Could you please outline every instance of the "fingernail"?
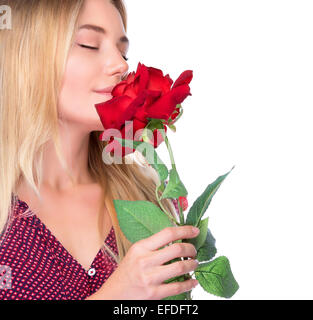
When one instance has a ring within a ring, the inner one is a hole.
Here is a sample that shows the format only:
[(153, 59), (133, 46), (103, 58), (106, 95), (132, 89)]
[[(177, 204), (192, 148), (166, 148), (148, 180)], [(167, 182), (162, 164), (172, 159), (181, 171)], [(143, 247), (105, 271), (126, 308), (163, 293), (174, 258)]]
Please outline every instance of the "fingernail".
[(194, 234), (200, 233), (198, 232), (200, 231), (199, 228), (195, 227), (194, 227), (193, 226), (192, 231)]
[(198, 280), (195, 280), (194, 283), (194, 287), (195, 287), (199, 284)]

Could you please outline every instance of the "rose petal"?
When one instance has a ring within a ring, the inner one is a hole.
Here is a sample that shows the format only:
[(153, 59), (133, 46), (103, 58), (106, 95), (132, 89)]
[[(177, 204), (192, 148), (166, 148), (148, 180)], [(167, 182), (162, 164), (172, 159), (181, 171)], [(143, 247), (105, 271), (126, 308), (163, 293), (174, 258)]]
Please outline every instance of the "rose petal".
[(145, 65), (141, 65), (140, 72), (140, 77), (138, 89), (138, 92), (141, 92), (146, 89), (148, 84), (149, 78), (149, 74), (148, 69)]
[(113, 97), (115, 97), (123, 95), (126, 87), (127, 86), (127, 82), (126, 81), (122, 81), (116, 85), (113, 89), (111, 93)]
[(127, 83), (128, 84), (132, 83), (134, 80), (135, 76), (135, 72), (130, 72), (132, 73), (129, 73), (126, 79)]
[(131, 119), (137, 109), (133, 108), (129, 108), (132, 102), (131, 98), (127, 96), (121, 96), (113, 98), (108, 101), (96, 104), (95, 103), (95, 107), (97, 111), (101, 121), (105, 129), (113, 128), (120, 129), (122, 124), (125, 122), (125, 119)]
[(132, 98), (133, 99), (134, 99), (138, 96), (138, 92), (137, 91), (134, 83), (129, 83), (131, 84), (127, 84), (126, 86), (123, 94), (128, 96)]
[(185, 84), (189, 84), (191, 81), (193, 77), (193, 71), (191, 70), (186, 70), (181, 74), (175, 82), (172, 88), (173, 89), (177, 87)]
[(171, 90), (171, 91), (164, 95), (159, 99), (152, 105), (148, 107), (147, 108), (148, 117), (151, 118), (161, 119), (168, 120), (170, 116), (171, 116), (177, 105), (178, 104), (182, 103), (188, 95), (191, 95), (189, 85), (185, 84), (187, 85), (182, 85), (175, 88)]
[(138, 138), (142, 133), (142, 131), (141, 130), (145, 128), (147, 124), (147, 122), (143, 122), (139, 120), (135, 119), (132, 121), (127, 123), (122, 129), (122, 135), (125, 139), (129, 139), (133, 140), (140, 141)]
[(170, 79), (168, 75), (164, 78), (163, 73), (160, 69), (152, 68), (154, 67), (150, 67), (148, 68), (149, 72), (149, 80), (148, 89), (155, 91), (161, 91), (163, 95), (164, 94), (170, 91), (171, 86), (173, 81)]

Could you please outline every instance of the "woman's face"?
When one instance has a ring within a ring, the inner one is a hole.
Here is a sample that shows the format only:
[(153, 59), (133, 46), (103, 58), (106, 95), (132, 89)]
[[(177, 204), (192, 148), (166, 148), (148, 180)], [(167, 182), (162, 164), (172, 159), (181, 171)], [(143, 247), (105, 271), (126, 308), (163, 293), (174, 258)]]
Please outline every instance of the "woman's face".
[[(104, 129), (94, 105), (109, 100), (112, 96), (109, 94), (102, 94), (94, 92), (115, 85), (120, 82), (122, 78), (128, 70), (128, 65), (124, 57), (127, 56), (128, 44), (122, 20), (118, 10), (111, 4), (109, 0), (85, 0), (84, 6), (79, 17), (78, 24), (78, 30), (75, 35), (74, 44), (69, 53), (58, 104), (59, 119), (63, 122), (80, 125), (89, 132), (94, 131), (102, 131)], [(84, 27), (84, 25), (92, 25), (97, 26), (96, 31), (90, 27)], [(96, 49), (87, 48), (82, 46), (92, 47)]]

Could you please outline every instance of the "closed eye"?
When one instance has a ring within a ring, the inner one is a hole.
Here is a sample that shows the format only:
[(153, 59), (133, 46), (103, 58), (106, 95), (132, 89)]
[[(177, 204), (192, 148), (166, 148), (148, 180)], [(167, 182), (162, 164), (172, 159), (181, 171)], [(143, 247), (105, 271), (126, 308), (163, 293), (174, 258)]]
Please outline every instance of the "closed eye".
[[(92, 50), (97, 50), (100, 48), (88, 46), (86, 45), (80, 44), (78, 45), (84, 48), (85, 48)], [(129, 59), (125, 56), (122, 57), (127, 61)]]
[(96, 50), (100, 48), (88, 46), (87, 45), (79, 44), (81, 47), (89, 49)]

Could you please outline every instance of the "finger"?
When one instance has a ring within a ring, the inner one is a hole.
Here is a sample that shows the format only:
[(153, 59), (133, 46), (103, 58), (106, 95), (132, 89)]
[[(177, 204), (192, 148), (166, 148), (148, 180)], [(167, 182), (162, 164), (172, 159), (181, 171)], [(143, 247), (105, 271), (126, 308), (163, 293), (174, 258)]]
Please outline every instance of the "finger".
[(197, 253), (196, 249), (194, 245), (190, 243), (175, 243), (171, 245), (159, 250), (154, 252), (151, 257), (151, 265), (162, 265), (167, 262), (175, 258), (184, 257), (196, 258)]
[(153, 277), (152, 283), (157, 284), (164, 282), (164, 281), (177, 276), (183, 275), (190, 272), (194, 270), (198, 267), (199, 262), (197, 260), (191, 259), (189, 260), (185, 260), (176, 262), (166, 265), (158, 266), (154, 268), (153, 269), (153, 274), (152, 279)]
[(162, 284), (156, 288), (156, 295), (161, 299), (168, 297), (173, 296), (192, 290), (198, 283), (198, 281), (194, 279), (190, 279), (185, 281), (179, 282), (175, 282), (167, 284)]
[[(165, 228), (159, 232), (145, 239), (141, 240), (140, 240), (142, 245), (147, 249), (150, 250), (156, 250), (170, 243), (171, 242), (182, 239), (194, 238), (195, 237), (199, 234), (199, 229), (189, 225), (184, 225), (186, 226), (173, 227), (169, 227)], [(198, 230), (195, 234), (194, 230)]]

